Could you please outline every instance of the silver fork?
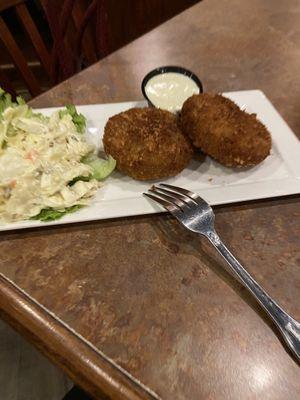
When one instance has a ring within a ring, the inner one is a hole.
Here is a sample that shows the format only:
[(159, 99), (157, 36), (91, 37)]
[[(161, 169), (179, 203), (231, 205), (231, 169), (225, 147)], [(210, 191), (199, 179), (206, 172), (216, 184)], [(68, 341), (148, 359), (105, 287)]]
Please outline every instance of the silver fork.
[(214, 228), (214, 222), (215, 216), (211, 207), (198, 195), (185, 189), (166, 184), (160, 184), (157, 186), (153, 186), (148, 190), (152, 194), (146, 193), (143, 194), (162, 205), (168, 211), (180, 222), (191, 231), (205, 236), (215, 248), (224, 258), (229, 265), (230, 269), (233, 274), (254, 297), (257, 300), (274, 322), (285, 341), (300, 362), (300, 323), (294, 319), (283, 310), (265, 291), (252, 277), (237, 260), (220, 239)]

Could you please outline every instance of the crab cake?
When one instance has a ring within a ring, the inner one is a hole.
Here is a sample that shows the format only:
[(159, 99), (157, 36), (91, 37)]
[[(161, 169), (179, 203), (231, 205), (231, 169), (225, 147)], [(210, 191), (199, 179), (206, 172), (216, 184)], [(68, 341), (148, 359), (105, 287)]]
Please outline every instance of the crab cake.
[(180, 130), (177, 123), (177, 117), (171, 113), (167, 111), (154, 108), (133, 108), (114, 116), (109, 119), (106, 125), (103, 140), (104, 148), (106, 153), (111, 155), (117, 162), (117, 169), (135, 179), (142, 180), (151, 180), (165, 178), (176, 175), (184, 169), (192, 158), (193, 152), (193, 148), (188, 138)]
[(204, 152), (222, 164), (229, 167), (250, 166), (256, 165), (262, 161), (269, 155), (271, 147), (271, 138), (270, 134), (264, 125), (257, 119), (255, 114), (249, 114), (239, 108), (234, 102), (229, 99), (217, 94), (206, 94), (194, 95), (185, 101), (182, 108), (181, 115), (181, 125), (183, 132), (187, 134), (191, 139), (195, 147), (199, 148)]

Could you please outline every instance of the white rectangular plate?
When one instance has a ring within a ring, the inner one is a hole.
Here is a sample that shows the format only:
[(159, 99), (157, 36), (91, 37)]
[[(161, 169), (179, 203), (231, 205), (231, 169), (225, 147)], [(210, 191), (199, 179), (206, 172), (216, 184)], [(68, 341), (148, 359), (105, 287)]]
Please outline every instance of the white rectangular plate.
[[(271, 155), (262, 163), (252, 168), (245, 170), (230, 169), (222, 166), (208, 157), (203, 163), (193, 160), (185, 170), (177, 176), (163, 181), (197, 192), (212, 205), (222, 204), (295, 194), (300, 192), (300, 145), (298, 140), (291, 130), (262, 92), (258, 90), (225, 93), (224, 95), (236, 102), (240, 107), (251, 113), (256, 113), (258, 118), (267, 126), (272, 136), (272, 148)], [(67, 215), (59, 220), (48, 223), (36, 221), (24, 221), (0, 226), (0, 231), (88, 221), (154, 213), (163, 211), (160, 207), (141, 195), (150, 187), (153, 182), (138, 182), (115, 171), (112, 176), (106, 180), (103, 187), (98, 190), (90, 205), (75, 213)], [(87, 117), (87, 137), (101, 149), (102, 143), (102, 136), (108, 117), (135, 106), (145, 106), (144, 102), (126, 102), (122, 103), (85, 105), (76, 108)], [(45, 114), (49, 114), (58, 108), (39, 109)]]

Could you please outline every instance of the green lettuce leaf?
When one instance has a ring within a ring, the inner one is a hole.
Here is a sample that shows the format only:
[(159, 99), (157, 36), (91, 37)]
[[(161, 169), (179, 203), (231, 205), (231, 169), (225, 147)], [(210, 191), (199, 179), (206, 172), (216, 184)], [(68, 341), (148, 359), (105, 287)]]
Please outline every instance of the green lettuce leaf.
[(97, 155), (92, 154), (87, 156), (82, 159), (82, 162), (90, 166), (93, 170), (91, 178), (93, 178), (99, 181), (104, 179), (108, 177), (116, 167), (116, 161), (109, 154), (108, 159), (101, 159), (96, 156)]
[(72, 118), (72, 120), (74, 124), (76, 127), (77, 132), (81, 133), (85, 133), (84, 132), (86, 128), (86, 119), (83, 114), (78, 113), (75, 106), (73, 105), (66, 105), (64, 110), (61, 110), (59, 113), (60, 117), (62, 117), (67, 114), (69, 114)]
[(22, 96), (17, 96), (16, 100), (16, 104), (19, 105), (25, 105), (26, 103), (26, 102)]
[(8, 107), (13, 107), (26, 104), (25, 100), (20, 96), (17, 96), (16, 101), (17, 102), (12, 101), (12, 98), (10, 94), (5, 92), (0, 86), (0, 113), (1, 113)]
[(2, 114), (4, 110), (8, 107), (12, 106), (14, 104), (13, 102), (10, 94), (5, 92), (0, 86), (0, 114)]
[(55, 220), (59, 219), (65, 215), (69, 213), (72, 213), (77, 211), (83, 207), (82, 205), (74, 205), (72, 206), (67, 208), (61, 211), (52, 209), (53, 208), (42, 209), (39, 214), (30, 218), (32, 220), (40, 220), (44, 222), (54, 221)]

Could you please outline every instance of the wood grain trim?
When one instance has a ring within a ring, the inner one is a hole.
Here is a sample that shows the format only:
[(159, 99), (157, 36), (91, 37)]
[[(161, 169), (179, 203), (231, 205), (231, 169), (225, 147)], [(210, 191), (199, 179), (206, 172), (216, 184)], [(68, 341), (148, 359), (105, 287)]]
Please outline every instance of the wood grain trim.
[(8, 28), (3, 18), (0, 15), (0, 37), (3, 43), (10, 54), (22, 76), (28, 87), (31, 94), (34, 96), (38, 95), (41, 91), (38, 84), (37, 80), (28, 66), (26, 60), (23, 55), (19, 47), (11, 33)]
[(38, 56), (43, 66), (49, 77), (51, 77), (51, 69), (50, 67), (51, 61), (49, 53), (30, 14), (25, 4), (20, 4), (16, 6), (16, 11), (19, 18), (23, 26), (30, 38)]
[(23, 3), (27, 0), (1, 0), (0, 3), (0, 12), (21, 3)]
[[(85, 32), (84, 32), (82, 40), (82, 49), (89, 64), (92, 64), (98, 61), (97, 57), (93, 37), (92, 31), (90, 26), (86, 26)], [(87, 9), (83, 3), (75, 1), (72, 12), (72, 19), (73, 19), (76, 31), (78, 32), (83, 21), (84, 15)]]
[(66, 372), (73, 381), (80, 386), (96, 399), (102, 399), (104, 395), (107, 399), (121, 400), (147, 400), (160, 399), (157, 395), (143, 385), (102, 353), (38, 303), (2, 274), (0, 274), (0, 317), (23, 335), (53, 362)]

